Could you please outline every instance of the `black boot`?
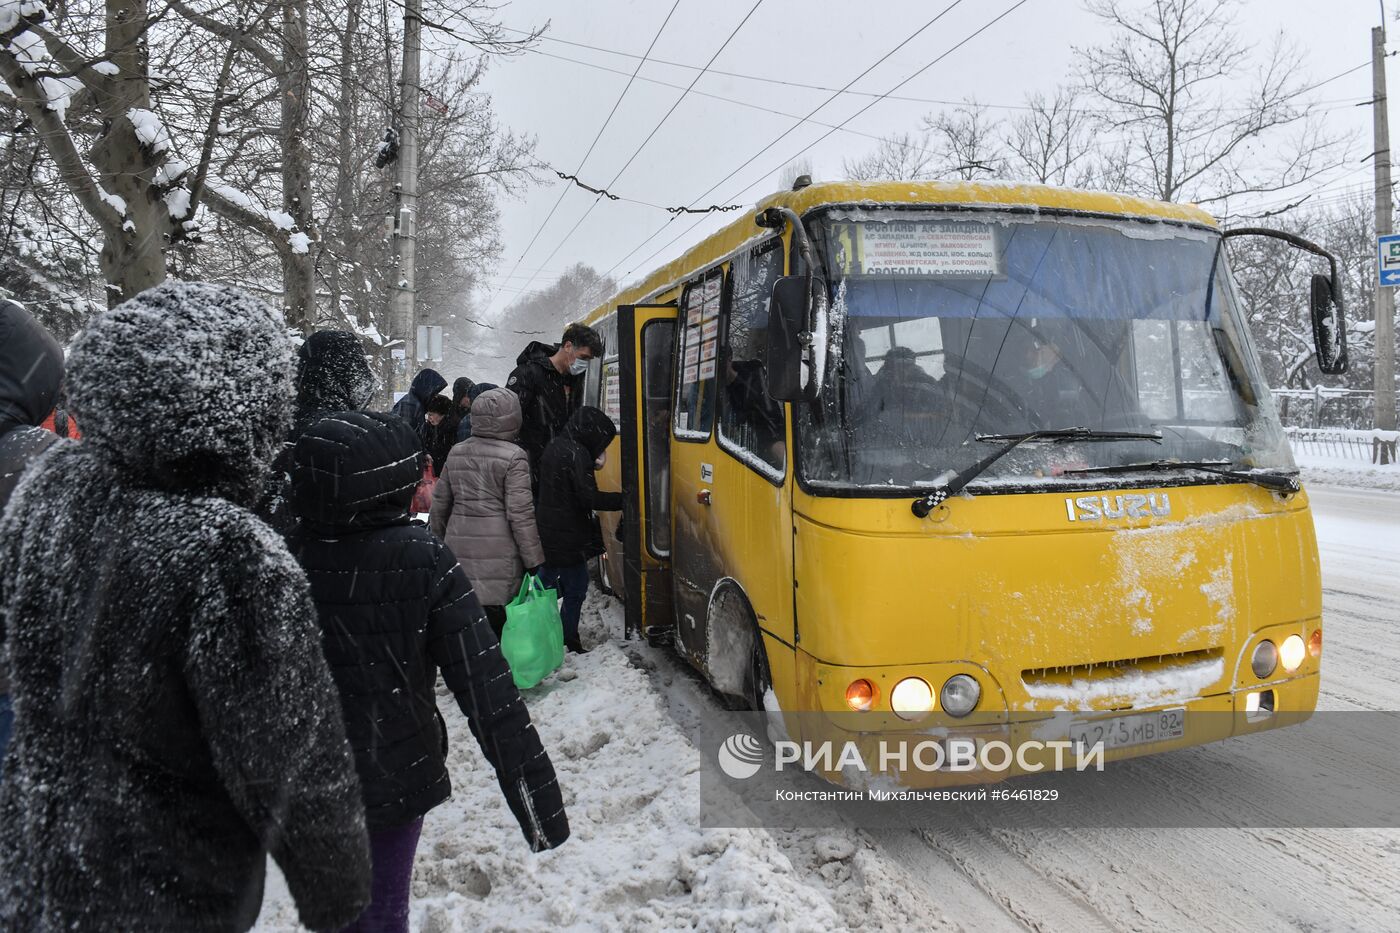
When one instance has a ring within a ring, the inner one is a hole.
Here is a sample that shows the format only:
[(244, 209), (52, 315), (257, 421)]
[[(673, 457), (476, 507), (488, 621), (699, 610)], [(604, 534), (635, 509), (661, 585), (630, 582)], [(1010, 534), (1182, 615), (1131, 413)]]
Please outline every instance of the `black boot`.
[(566, 648), (570, 653), (581, 654), (587, 653), (589, 650), (583, 647), (580, 639), (566, 639), (565, 644)]

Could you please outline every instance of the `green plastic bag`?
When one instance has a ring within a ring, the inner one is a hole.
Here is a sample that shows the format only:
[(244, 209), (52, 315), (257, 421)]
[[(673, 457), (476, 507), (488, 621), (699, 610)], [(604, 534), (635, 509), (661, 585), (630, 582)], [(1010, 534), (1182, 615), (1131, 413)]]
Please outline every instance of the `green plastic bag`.
[(505, 606), (507, 619), (501, 637), (501, 649), (511, 668), (515, 685), (520, 689), (532, 688), (563, 664), (564, 652), (562, 621), (559, 613), (557, 590), (545, 588), (536, 575), (526, 573), (516, 598)]

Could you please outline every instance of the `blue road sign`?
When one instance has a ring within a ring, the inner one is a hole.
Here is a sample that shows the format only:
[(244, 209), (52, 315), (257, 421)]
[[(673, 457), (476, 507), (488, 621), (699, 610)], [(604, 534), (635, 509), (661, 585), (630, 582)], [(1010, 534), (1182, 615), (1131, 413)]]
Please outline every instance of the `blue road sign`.
[(1379, 285), (1385, 287), (1400, 287), (1400, 234), (1379, 236), (1377, 240), (1378, 252), (1378, 275)]

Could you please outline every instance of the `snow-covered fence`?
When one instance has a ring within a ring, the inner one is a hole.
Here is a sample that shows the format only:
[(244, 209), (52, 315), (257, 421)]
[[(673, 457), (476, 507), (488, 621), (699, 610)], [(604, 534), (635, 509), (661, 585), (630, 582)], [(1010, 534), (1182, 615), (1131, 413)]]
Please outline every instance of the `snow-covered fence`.
[(1304, 428), (1322, 429), (1331, 426), (1352, 429), (1363, 429), (1374, 423), (1373, 410), (1373, 393), (1369, 390), (1315, 386), (1310, 388), (1274, 388), (1270, 390), (1284, 424)]
[(1397, 442), (1400, 438), (1400, 432), (1338, 428), (1309, 428), (1287, 427), (1286, 432), (1294, 452), (1311, 456), (1355, 460), (1363, 462), (1395, 463)]

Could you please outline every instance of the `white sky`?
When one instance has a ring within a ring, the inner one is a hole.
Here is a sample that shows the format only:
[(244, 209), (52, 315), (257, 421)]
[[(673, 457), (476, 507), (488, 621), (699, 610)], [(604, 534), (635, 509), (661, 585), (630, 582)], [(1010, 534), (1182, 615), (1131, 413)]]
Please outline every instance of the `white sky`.
[[(796, 121), (698, 94), (709, 93), (802, 117), (831, 94), (706, 73), (614, 185), (610, 183), (697, 72), (647, 61), (579, 174), (586, 182), (653, 205), (690, 204)], [(596, 197), (572, 186), (527, 253), (526, 248), (555, 204), (565, 183), (548, 181), (501, 205), (505, 250), (488, 313), (496, 313), (526, 288), (536, 290), (579, 261), (626, 281), (649, 272), (737, 215), (679, 218), (641, 204), (603, 200), (574, 229)], [(711, 68), (839, 89), (947, 5), (947, 0), (765, 0), (713, 64)], [(539, 159), (572, 174), (621, 93), (637, 60), (545, 40), (534, 51), (494, 63), (483, 84), (504, 126), (537, 136)], [(1065, 83), (1073, 66), (1072, 46), (1099, 43), (1106, 33), (1076, 0), (1032, 0), (900, 89), (899, 95), (956, 101), (973, 95), (982, 104), (1022, 104), (1025, 94)], [(1279, 29), (1307, 50), (1308, 79), (1318, 81), (1370, 60), (1370, 29), (1381, 16), (1377, 0), (1245, 0), (1238, 14), (1241, 33), (1263, 47)], [(503, 23), (522, 29), (549, 23), (548, 37), (637, 54), (645, 52), (675, 0), (513, 0), (500, 11)], [(781, 170), (796, 155), (811, 159), (817, 179), (839, 178), (842, 159), (867, 153), (876, 140), (840, 131), (804, 153), (828, 128), (807, 123), (795, 130), (746, 168), (705, 196), (704, 203), (753, 203), (776, 188)], [(852, 90), (883, 93), (1012, 5), (1015, 0), (967, 0), (856, 83)], [(702, 67), (752, 6), (753, 0), (681, 0), (650, 57)], [(1347, 165), (1317, 184), (1324, 198), (1370, 182), (1370, 108), (1348, 105), (1370, 98), (1370, 68), (1363, 68), (1316, 91), (1314, 98), (1328, 102), (1329, 129), (1357, 132)], [(877, 136), (917, 127), (920, 116), (940, 108), (934, 104), (884, 99), (847, 125), (849, 129)], [(841, 123), (873, 98), (843, 95), (812, 117), (827, 124)], [(1399, 56), (1387, 63), (1391, 94), (1400, 93)], [(617, 70), (621, 75), (547, 56), (562, 56)], [(1391, 49), (1400, 48), (1399, 23), (1391, 29)]]

